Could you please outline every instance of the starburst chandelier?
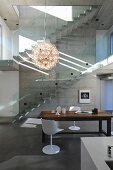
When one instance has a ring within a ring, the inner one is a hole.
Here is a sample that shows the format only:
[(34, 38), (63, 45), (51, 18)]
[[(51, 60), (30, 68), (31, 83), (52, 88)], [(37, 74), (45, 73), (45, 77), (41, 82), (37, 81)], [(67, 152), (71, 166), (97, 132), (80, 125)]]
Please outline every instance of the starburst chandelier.
[(56, 45), (54, 45), (49, 42), (44, 41), (44, 42), (38, 44), (38, 43), (32, 48), (32, 52), (31, 57), (36, 67), (40, 68), (38, 69), (46, 70), (50, 70), (56, 66), (56, 65), (59, 61), (59, 52), (55, 46)]
[(32, 48), (32, 52), (31, 57), (36, 67), (40, 68), (38, 69), (46, 70), (50, 70), (54, 68), (59, 61), (59, 52), (54, 44), (52, 44), (48, 41), (46, 41), (46, 0), (45, 1), (45, 11), (44, 26), (45, 33), (44, 42), (40, 43), (38, 43), (33, 47)]

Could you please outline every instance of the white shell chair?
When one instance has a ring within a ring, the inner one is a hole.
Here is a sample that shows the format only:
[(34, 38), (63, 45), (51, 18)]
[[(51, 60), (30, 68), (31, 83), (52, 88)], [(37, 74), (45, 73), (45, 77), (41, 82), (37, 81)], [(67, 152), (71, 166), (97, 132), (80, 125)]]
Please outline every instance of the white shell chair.
[(53, 135), (65, 129), (62, 129), (58, 128), (58, 123), (56, 121), (52, 120), (50, 120), (42, 119), (42, 128), (44, 133), (48, 135), (50, 135), (50, 145), (48, 145), (44, 147), (43, 147), (42, 151), (44, 152), (42, 153), (49, 154), (56, 154), (60, 151), (60, 147), (56, 145), (53, 145), (52, 142), (52, 135)]
[[(80, 112), (81, 110), (81, 108), (77, 106), (70, 106), (69, 111), (73, 111)], [(75, 121), (74, 120), (74, 125), (69, 127), (70, 130), (80, 130), (80, 127), (79, 127), (75, 125)]]

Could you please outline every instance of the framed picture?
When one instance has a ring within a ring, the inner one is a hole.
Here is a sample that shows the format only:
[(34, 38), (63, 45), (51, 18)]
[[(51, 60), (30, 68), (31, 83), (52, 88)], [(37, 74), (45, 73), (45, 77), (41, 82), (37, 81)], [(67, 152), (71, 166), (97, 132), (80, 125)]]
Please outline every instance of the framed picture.
[(79, 103), (90, 103), (90, 90), (79, 90)]

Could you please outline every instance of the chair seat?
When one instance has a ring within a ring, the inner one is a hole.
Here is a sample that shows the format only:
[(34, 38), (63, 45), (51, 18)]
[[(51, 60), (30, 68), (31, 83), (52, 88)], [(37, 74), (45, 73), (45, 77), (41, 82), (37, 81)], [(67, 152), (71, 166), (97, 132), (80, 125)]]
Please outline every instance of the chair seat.
[(60, 132), (64, 130), (65, 129), (58, 128), (58, 132)]
[(53, 145), (52, 142), (52, 135), (53, 135), (63, 130), (64, 129), (60, 129), (58, 126), (58, 123), (56, 121), (52, 120), (41, 119), (42, 121), (42, 128), (44, 133), (50, 136), (50, 145), (48, 145), (44, 147), (43, 147), (42, 151), (44, 152), (42, 153), (49, 154), (55, 154), (59, 153), (60, 149), (60, 147), (56, 145)]
[(70, 126), (69, 129), (72, 130), (77, 130), (75, 131), (80, 130), (80, 127), (76, 126), (75, 126)]
[(52, 145), (52, 148), (51, 145), (46, 145), (48, 146), (43, 147), (43, 150), (42, 148), (43, 153), (48, 154), (58, 154), (56, 153), (60, 152), (60, 147), (56, 145)]

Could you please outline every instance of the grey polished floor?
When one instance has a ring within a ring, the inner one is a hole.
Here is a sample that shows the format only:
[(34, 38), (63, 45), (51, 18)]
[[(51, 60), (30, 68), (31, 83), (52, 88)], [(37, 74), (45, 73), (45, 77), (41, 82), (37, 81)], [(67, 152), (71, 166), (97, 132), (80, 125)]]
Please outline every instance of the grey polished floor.
[[(31, 170), (80, 170), (81, 156), (80, 137), (83, 136), (89, 136), (87, 135), (75, 135), (71, 134), (67, 135), (55, 135), (53, 139), (53, 143), (59, 145), (61, 149), (60, 153), (59, 153), (55, 155), (46, 155), (42, 153), (42, 147), (47, 144), (49, 143), (49, 139), (46, 139), (46, 142), (42, 144), (41, 127), (41, 125), (38, 125), (37, 128), (23, 128), (18, 124), (1, 124), (0, 127), (0, 170), (26, 170), (24, 169)], [(94, 130), (98, 128), (98, 124), (95, 122), (81, 122), (80, 126), (81, 126), (82, 131), (84, 128), (84, 130), (89, 129)], [(68, 128), (69, 124), (65, 123), (63, 125), (63, 122), (61, 126)], [(98, 135), (88, 135), (93, 137)], [(71, 121), (70, 124), (72, 123)]]

